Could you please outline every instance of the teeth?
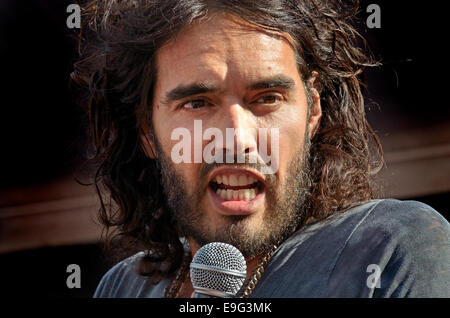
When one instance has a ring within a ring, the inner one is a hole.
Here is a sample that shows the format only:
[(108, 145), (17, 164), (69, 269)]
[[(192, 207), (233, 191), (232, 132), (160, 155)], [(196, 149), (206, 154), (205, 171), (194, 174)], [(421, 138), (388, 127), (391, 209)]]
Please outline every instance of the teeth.
[(238, 185), (240, 186), (244, 186), (249, 184), (247, 180), (247, 176), (243, 174), (241, 174), (238, 179)]
[(251, 189), (247, 190), (249, 191), (249, 199), (251, 200), (255, 198), (256, 197), (256, 193), (255, 189)]
[(218, 189), (217, 192), (217, 193), (221, 198), (221, 199), (225, 200), (227, 196), (227, 191), (222, 189)]
[(254, 184), (257, 180), (252, 176), (248, 176), (245, 174), (241, 174), (237, 175), (217, 175), (214, 180), (217, 184), (222, 184), (230, 186), (244, 186)]
[(232, 201), (230, 200), (237, 201), (235, 200), (248, 201), (253, 200), (256, 196), (256, 190), (254, 189), (235, 190), (227, 189), (228, 190), (223, 189), (218, 189), (216, 192), (218, 196), (220, 196), (223, 200), (228, 201)]
[[(256, 196), (258, 191), (256, 188), (250, 188), (250, 185), (254, 184), (258, 180), (252, 176), (245, 174), (233, 174), (227, 175), (217, 175), (214, 180), (218, 185), (222, 184), (222, 186), (216, 190), (216, 194), (223, 200), (228, 201), (232, 200), (234, 201), (238, 200), (243, 201), (249, 201), (253, 200)], [(237, 190), (229, 189), (228, 190), (227, 186), (231, 187), (234, 186), (244, 187), (244, 189)]]
[(246, 189), (248, 190), (245, 190), (243, 191), (244, 195), (244, 200), (246, 201), (250, 201), (250, 190)]
[(227, 175), (223, 175), (222, 178), (222, 180), (223, 184), (228, 185), (229, 185), (228, 175), (227, 177)]
[(238, 186), (238, 180), (236, 176), (237, 175), (230, 175), (229, 180), (229, 185), (232, 186)]

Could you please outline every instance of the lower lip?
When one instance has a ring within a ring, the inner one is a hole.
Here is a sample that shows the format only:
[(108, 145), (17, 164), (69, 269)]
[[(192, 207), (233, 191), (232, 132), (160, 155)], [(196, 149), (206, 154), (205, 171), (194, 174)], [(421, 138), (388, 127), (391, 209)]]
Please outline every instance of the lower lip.
[(208, 187), (209, 196), (212, 202), (213, 206), (215, 206), (219, 213), (225, 215), (248, 215), (254, 213), (264, 202), (265, 194), (263, 190), (256, 195), (255, 198), (249, 201), (238, 200), (234, 201), (225, 201), (212, 190), (211, 187)]

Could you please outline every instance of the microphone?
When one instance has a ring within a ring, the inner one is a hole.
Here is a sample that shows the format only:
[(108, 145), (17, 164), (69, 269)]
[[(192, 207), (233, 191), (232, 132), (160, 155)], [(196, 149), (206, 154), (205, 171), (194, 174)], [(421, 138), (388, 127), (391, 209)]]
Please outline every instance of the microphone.
[(245, 259), (241, 252), (235, 247), (229, 244), (218, 242), (212, 242), (201, 247), (194, 256), (190, 266), (190, 274), (191, 280), (194, 290), (194, 298), (230, 298), (235, 297), (245, 281), (247, 268)]

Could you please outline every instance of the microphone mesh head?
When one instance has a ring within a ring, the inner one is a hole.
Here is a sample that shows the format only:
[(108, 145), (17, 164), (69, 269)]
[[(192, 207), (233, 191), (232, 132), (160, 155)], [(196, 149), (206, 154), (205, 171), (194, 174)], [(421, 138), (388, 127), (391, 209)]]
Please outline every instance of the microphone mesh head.
[(225, 297), (225, 294), (230, 297), (235, 296), (242, 286), (245, 280), (246, 274), (246, 264), (245, 259), (241, 252), (236, 248), (229, 244), (217, 242), (213, 242), (205, 245), (196, 252), (191, 264), (190, 275), (193, 286), (196, 291), (201, 292), (207, 290), (212, 291), (216, 291)]

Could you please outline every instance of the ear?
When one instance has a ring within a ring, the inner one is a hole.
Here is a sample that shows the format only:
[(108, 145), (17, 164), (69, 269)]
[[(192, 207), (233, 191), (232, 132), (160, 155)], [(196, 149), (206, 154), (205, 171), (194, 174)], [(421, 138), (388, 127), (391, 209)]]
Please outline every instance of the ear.
[(320, 99), (320, 94), (321, 88), (319, 80), (319, 74), (315, 71), (313, 71), (311, 77), (307, 81), (307, 85), (310, 92), (312, 101), (312, 105), (310, 106), (309, 119), (307, 124), (309, 136), (309, 139), (312, 139), (317, 132), (319, 128), (320, 124), (320, 120), (322, 116), (322, 113)]
[(156, 159), (157, 157), (156, 148), (153, 140), (154, 136), (150, 133), (150, 130), (147, 124), (147, 123), (144, 122), (140, 130), (141, 132), (140, 137), (142, 146), (145, 153), (150, 159)]

